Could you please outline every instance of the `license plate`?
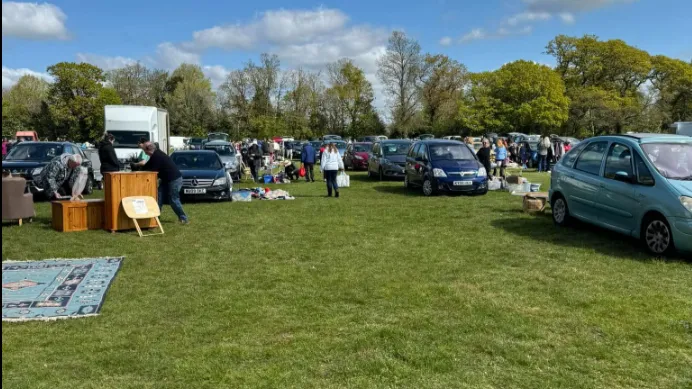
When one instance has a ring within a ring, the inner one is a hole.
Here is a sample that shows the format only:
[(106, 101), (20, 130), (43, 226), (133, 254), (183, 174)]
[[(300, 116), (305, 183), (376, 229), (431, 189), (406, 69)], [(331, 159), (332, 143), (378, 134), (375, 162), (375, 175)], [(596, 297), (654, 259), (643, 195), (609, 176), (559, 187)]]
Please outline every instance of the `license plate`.
[(455, 186), (470, 186), (474, 183), (471, 181), (454, 181), (453, 184)]
[(184, 194), (206, 194), (206, 189), (184, 189)]

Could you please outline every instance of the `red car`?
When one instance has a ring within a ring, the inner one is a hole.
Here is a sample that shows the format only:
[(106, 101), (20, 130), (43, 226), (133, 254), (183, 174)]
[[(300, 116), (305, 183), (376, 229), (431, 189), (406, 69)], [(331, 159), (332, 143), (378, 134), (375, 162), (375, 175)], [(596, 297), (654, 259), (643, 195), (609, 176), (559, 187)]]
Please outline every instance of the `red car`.
[(370, 155), (372, 147), (372, 143), (364, 142), (355, 143), (348, 146), (343, 158), (344, 162), (345, 169), (362, 170), (366, 170), (368, 166), (368, 162)]

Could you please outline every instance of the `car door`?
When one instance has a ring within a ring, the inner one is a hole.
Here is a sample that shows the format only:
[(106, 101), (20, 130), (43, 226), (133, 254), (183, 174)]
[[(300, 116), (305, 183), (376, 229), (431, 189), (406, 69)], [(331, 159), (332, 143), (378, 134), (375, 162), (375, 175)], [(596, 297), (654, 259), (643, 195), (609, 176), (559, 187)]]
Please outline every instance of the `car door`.
[(564, 180), (565, 192), (570, 209), (570, 213), (577, 217), (596, 223), (598, 222), (598, 211), (595, 207), (603, 180), (601, 173), (604, 158), (609, 142), (605, 141), (596, 141), (587, 145), (581, 153), (574, 164), (574, 168), (565, 172), (562, 178)]
[(615, 141), (609, 146), (605, 161), (603, 180), (601, 184), (601, 192), (598, 197), (598, 201), (593, 202), (599, 211), (599, 221), (606, 227), (622, 233), (629, 234), (634, 223), (635, 210), (640, 207), (636, 194), (635, 185), (636, 179), (633, 162), (633, 151), (626, 145)]
[(374, 173), (375, 173), (379, 172), (380, 154), (381, 147), (379, 143), (375, 143), (373, 146), (372, 153), (371, 157), (369, 159), (368, 168), (369, 172)]
[(422, 186), (426, 175), (431, 170), (430, 168), (429, 155), (427, 145), (421, 144), (417, 152), (416, 164), (415, 169), (416, 173), (415, 177), (417, 184)]
[(344, 154), (343, 158), (345, 167), (347, 168), (351, 166), (353, 157), (352, 156), (352, 151), (353, 147), (352, 145), (348, 145)]
[(406, 164), (405, 173), (408, 179), (409, 184), (417, 185), (416, 171), (415, 167), (417, 163), (416, 158), (418, 151), (422, 144), (414, 144), (409, 150), (407, 157)]

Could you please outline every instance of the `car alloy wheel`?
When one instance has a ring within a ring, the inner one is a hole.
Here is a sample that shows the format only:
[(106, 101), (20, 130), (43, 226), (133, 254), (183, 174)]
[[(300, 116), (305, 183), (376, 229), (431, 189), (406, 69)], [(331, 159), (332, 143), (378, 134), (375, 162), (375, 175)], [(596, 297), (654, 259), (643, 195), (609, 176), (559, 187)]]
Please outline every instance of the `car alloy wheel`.
[(425, 179), (425, 180), (423, 184), (423, 192), (425, 196), (432, 196), (433, 194), (433, 189), (432, 182), (429, 180), (431, 179)]
[(553, 217), (556, 224), (561, 225), (565, 223), (567, 216), (567, 207), (564, 199), (560, 197), (560, 198), (556, 199), (552, 207), (553, 209)]
[(672, 245), (672, 238), (670, 229), (664, 221), (659, 219), (655, 219), (650, 221), (646, 228), (645, 235), (645, 242), (649, 251), (655, 254), (664, 254), (668, 252)]
[(91, 195), (93, 193), (94, 189), (94, 180), (89, 176), (87, 179), (87, 181), (84, 188), (83, 193), (87, 195)]

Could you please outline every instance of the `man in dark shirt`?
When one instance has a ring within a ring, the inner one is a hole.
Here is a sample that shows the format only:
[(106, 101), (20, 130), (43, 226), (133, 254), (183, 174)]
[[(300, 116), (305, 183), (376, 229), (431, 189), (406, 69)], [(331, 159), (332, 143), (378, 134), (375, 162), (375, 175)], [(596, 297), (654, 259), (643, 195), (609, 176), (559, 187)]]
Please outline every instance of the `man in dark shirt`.
[(170, 157), (160, 150), (153, 143), (149, 142), (144, 145), (144, 151), (149, 157), (149, 161), (144, 165), (143, 170), (148, 171), (158, 172), (158, 177), (160, 182), (159, 187), (158, 200), (161, 210), (167, 199), (182, 224), (188, 224), (189, 220), (183, 209), (180, 197), (180, 193), (183, 185), (182, 174)]
[(478, 156), (479, 161), (485, 168), (489, 178), (491, 173), (491, 154), (490, 141), (484, 138), (482, 142), (482, 146), (477, 153), (477, 158)]

